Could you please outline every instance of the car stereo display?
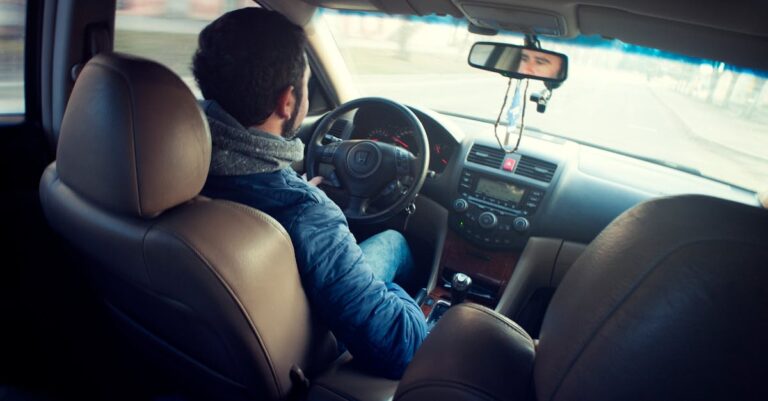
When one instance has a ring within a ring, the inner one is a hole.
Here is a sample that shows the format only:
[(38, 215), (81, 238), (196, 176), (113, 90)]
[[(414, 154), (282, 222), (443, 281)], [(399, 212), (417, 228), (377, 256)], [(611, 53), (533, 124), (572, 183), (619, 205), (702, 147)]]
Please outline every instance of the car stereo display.
[(478, 178), (477, 184), (475, 190), (476, 193), (481, 194), (506, 202), (519, 203), (524, 194), (524, 189), (511, 184), (495, 181), (488, 180), (483, 178)]

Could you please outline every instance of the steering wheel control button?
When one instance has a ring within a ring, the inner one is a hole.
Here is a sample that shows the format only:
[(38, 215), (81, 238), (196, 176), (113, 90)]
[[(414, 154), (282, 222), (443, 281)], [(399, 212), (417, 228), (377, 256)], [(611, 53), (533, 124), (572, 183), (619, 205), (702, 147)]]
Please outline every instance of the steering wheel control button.
[(498, 223), (498, 219), (496, 215), (490, 212), (482, 212), (478, 218), (478, 223), (482, 228), (489, 229), (494, 228)]
[(338, 143), (334, 143), (323, 146), (321, 149), (320, 157), (320, 161), (326, 163), (330, 163), (333, 161), (333, 157), (338, 147)]
[(529, 222), (526, 218), (522, 217), (516, 217), (513, 222), (513, 226), (514, 230), (521, 233), (527, 231), (530, 226)]
[(378, 168), (381, 163), (382, 156), (380, 151), (375, 144), (368, 142), (361, 142), (351, 148), (347, 156), (347, 166), (350, 173), (357, 178), (364, 178), (373, 174)]
[(461, 198), (457, 198), (453, 203), (453, 208), (455, 212), (461, 213), (465, 212), (469, 207), (468, 203), (465, 199)]

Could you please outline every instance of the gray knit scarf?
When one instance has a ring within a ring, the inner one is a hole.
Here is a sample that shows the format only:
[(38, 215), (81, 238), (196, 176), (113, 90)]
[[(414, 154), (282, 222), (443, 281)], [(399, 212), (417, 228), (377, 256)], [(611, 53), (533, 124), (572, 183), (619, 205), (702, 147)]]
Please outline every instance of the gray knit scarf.
[(215, 101), (207, 100), (202, 105), (208, 119), (212, 140), (212, 152), (210, 174), (227, 176), (240, 175), (278, 171), (303, 158), (304, 146), (300, 139), (296, 138), (289, 140), (252, 128), (245, 128), (236, 119), (230, 115)]

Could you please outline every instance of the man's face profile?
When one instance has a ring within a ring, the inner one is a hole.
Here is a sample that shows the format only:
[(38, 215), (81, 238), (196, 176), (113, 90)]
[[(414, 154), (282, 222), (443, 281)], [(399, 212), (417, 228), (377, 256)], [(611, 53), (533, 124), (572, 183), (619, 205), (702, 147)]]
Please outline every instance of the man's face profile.
[(297, 133), (302, 123), (308, 112), (308, 82), (311, 75), (310, 69), (307, 63), (302, 80), (301, 87), (294, 89), (293, 94), (296, 100), (295, 101), (294, 108), (290, 118), (283, 123), (281, 135), (282, 136), (287, 139), (293, 138)]
[(529, 75), (547, 78), (557, 78), (559, 77), (562, 64), (562, 60), (558, 56), (534, 50), (527, 49), (523, 49), (519, 66), (517, 72)]

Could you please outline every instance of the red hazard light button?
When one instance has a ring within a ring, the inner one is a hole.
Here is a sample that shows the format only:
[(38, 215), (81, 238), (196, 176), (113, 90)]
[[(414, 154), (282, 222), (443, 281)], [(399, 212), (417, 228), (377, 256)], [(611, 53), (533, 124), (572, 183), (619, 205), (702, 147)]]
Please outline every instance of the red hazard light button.
[(510, 172), (513, 171), (516, 163), (516, 160), (511, 158), (507, 158), (509, 159), (505, 159), (502, 166), (503, 170), (510, 171)]

